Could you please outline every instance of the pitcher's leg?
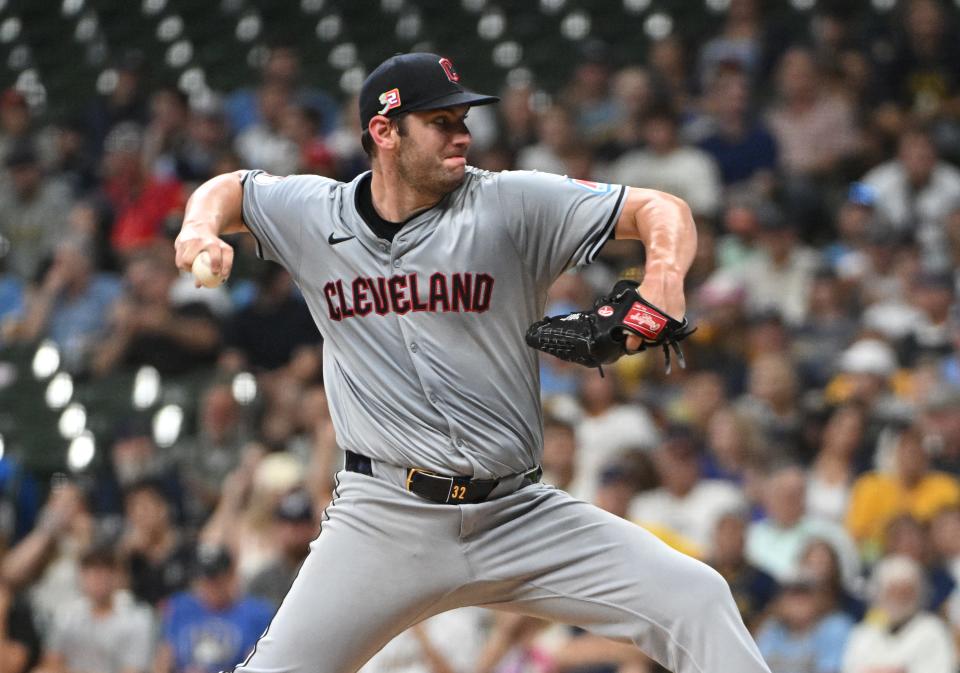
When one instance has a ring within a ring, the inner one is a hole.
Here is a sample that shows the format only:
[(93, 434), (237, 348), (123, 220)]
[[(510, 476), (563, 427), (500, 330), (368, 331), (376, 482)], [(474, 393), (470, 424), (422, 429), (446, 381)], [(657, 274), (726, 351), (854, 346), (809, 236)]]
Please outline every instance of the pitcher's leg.
[(354, 673), (391, 638), (419, 620), (445, 608), (441, 600), (466, 581), (462, 555), (453, 553), (459, 519), (455, 519), (455, 508), (439, 508), (431, 503), (424, 505), (390, 485), (365, 476), (349, 473), (341, 475), (340, 494), (326, 511), (329, 518), (322, 523), (321, 532), (270, 625), (246, 661), (234, 670), (238, 673)]
[(509, 524), (480, 537), (471, 547), (471, 559), (481, 572), (522, 580), (523, 584), (510, 595), (503, 608), (581, 626), (599, 635), (634, 644), (674, 673), (770, 673), (749, 633), (744, 626), (725, 580), (710, 567), (672, 549), (642, 528), (546, 486), (528, 494), (538, 501), (535, 507), (522, 507), (523, 513)]

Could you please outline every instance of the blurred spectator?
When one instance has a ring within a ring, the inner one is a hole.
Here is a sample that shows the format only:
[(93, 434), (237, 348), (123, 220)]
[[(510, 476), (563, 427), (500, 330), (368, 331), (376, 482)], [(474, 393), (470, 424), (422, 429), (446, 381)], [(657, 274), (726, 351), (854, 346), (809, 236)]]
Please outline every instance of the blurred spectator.
[(580, 399), (584, 413), (576, 426), (577, 445), (575, 479), (570, 488), (572, 494), (588, 502), (592, 500), (601, 466), (606, 465), (624, 451), (638, 449), (652, 450), (659, 442), (659, 433), (649, 412), (642, 405), (625, 403), (620, 388), (620, 380), (613, 370), (608, 370), (605, 377), (601, 377), (591, 370), (584, 370), (580, 375)]
[(767, 607), (778, 591), (777, 582), (767, 573), (750, 563), (745, 557), (745, 545), (748, 517), (746, 510), (741, 508), (728, 511), (719, 517), (714, 528), (710, 555), (707, 560), (727, 581), (745, 624), (754, 632), (766, 615)]
[(847, 528), (867, 558), (874, 557), (887, 525), (898, 515), (908, 513), (922, 522), (928, 522), (941, 507), (960, 504), (960, 486), (953, 476), (931, 470), (927, 453), (922, 443), (922, 433), (916, 428), (907, 428), (901, 432), (897, 441), (892, 474), (876, 471), (863, 475), (854, 484), (846, 520)]
[(127, 569), (130, 590), (137, 599), (156, 607), (170, 595), (187, 587), (191, 572), (195, 545), (174, 525), (173, 510), (162, 482), (148, 477), (129, 484), (124, 491), (124, 510), (126, 526), (121, 539), (119, 549)]
[(231, 386), (225, 382), (216, 382), (201, 393), (197, 412), (198, 426), (195, 435), (188, 435), (177, 441), (176, 452), (183, 469), (189, 492), (191, 518), (197, 521), (203, 520), (217, 503), (227, 477), (241, 462), (247, 439), (244, 430), (244, 412), (234, 396)]
[(0, 347), (4, 346), (11, 337), (25, 309), (26, 297), (26, 285), (21, 278), (7, 269), (5, 262), (5, 258), (9, 252), (10, 242), (0, 234)]
[(8, 157), (16, 147), (33, 146), (36, 141), (33, 132), (33, 120), (29, 104), (23, 92), (15, 88), (6, 88), (0, 94), (0, 156)]
[(555, 667), (550, 651), (537, 640), (549, 623), (543, 620), (523, 615), (504, 612), (495, 612), (494, 622), (487, 640), (480, 654), (475, 669), (476, 673), (553, 673)]
[(299, 154), (296, 143), (282, 133), (281, 128), (284, 113), (291, 101), (288, 90), (280, 84), (263, 84), (258, 91), (257, 98), (260, 119), (255, 123), (246, 127), (236, 138), (234, 145), (246, 168), (260, 168), (275, 175), (283, 176), (297, 172)]
[(49, 175), (59, 181), (68, 185), (74, 197), (81, 198), (92, 192), (97, 184), (99, 167), (91, 150), (86, 127), (82, 119), (72, 115), (56, 123), (54, 129), (54, 155), (49, 170)]
[(248, 591), (251, 595), (268, 601), (275, 606), (279, 606), (296, 577), (302, 563), (310, 551), (310, 544), (318, 535), (319, 527), (313, 502), (308, 492), (302, 489), (293, 491), (283, 496), (273, 513), (274, 522), (273, 531), (278, 540), (279, 556), (251, 578), (247, 586)]
[(635, 451), (626, 454), (603, 468), (600, 474), (598, 485), (593, 504), (602, 509), (621, 518), (629, 518), (630, 504), (639, 493), (648, 491), (656, 486), (657, 478), (652, 459), (645, 453)]
[(186, 203), (182, 185), (175, 174), (162, 175), (151, 172), (145, 162), (143, 151), (144, 136), (141, 127), (132, 122), (124, 122), (114, 127), (104, 141), (105, 155), (103, 161), (104, 176), (103, 191), (114, 213), (114, 220), (110, 234), (111, 247), (118, 255), (127, 256), (156, 242), (160, 239), (166, 218), (179, 212)]
[(779, 227), (780, 213), (771, 202), (750, 194), (733, 194), (728, 200), (723, 216), (723, 227), (725, 232), (717, 243), (717, 265), (722, 270), (730, 272), (739, 272), (762, 254), (759, 243), (761, 234), (765, 229)]
[(954, 581), (960, 584), (960, 506), (949, 506), (939, 510), (932, 520), (930, 526), (930, 540), (933, 552), (940, 563), (947, 569)]
[(695, 215), (710, 218), (715, 216), (720, 205), (721, 186), (719, 171), (712, 157), (699, 148), (681, 144), (679, 133), (679, 119), (674, 111), (666, 107), (658, 107), (649, 111), (642, 122), (644, 149), (633, 150), (620, 157), (611, 169), (611, 180), (616, 183), (658, 189), (677, 195), (686, 201)]
[(810, 291), (818, 264), (817, 255), (812, 249), (801, 243), (798, 237), (796, 224), (789, 218), (772, 212), (763, 219), (757, 240), (758, 254), (752, 257), (740, 268), (747, 292), (747, 307), (754, 313), (776, 311), (785, 322), (793, 326), (799, 326), (804, 322), (809, 306)]
[(85, 493), (77, 484), (65, 480), (64, 475), (58, 475), (53, 484), (47, 501), (40, 514), (37, 526), (5, 555), (0, 563), (0, 572), (4, 581), (18, 591), (29, 586), (28, 596), (40, 630), (48, 628), (53, 618), (63, 606), (80, 595), (80, 557), (94, 540), (96, 523), (90, 512)]
[(828, 384), (825, 393), (828, 400), (836, 403), (851, 402), (857, 403), (864, 409), (867, 420), (867, 446), (872, 450), (858, 456), (857, 465), (858, 473), (873, 468), (872, 446), (882, 426), (902, 416), (903, 404), (893, 393), (891, 382), (898, 365), (894, 351), (886, 342), (875, 338), (861, 338), (848, 347), (841, 355), (838, 364), (839, 374)]
[(873, 593), (870, 614), (853, 629), (843, 655), (842, 673), (873, 673), (889, 671), (908, 673), (954, 673), (957, 665), (955, 646), (947, 627), (938, 616), (921, 611), (924, 590), (922, 571), (916, 562), (906, 557), (896, 556), (881, 560), (874, 569), (871, 580)]
[(560, 97), (565, 107), (572, 111), (574, 123), (579, 135), (588, 143), (592, 145), (600, 143), (606, 130), (617, 115), (617, 107), (610, 93), (610, 58), (609, 49), (602, 40), (588, 40), (582, 44), (577, 62), (570, 79)]
[(316, 110), (304, 104), (292, 103), (283, 110), (280, 124), (281, 132), (297, 146), (299, 158), (295, 172), (315, 174), (333, 178), (337, 175), (336, 158), (330, 149), (323, 141), (320, 135), (321, 120)]
[(809, 472), (807, 490), (808, 512), (817, 517), (842, 523), (848, 508), (852, 485), (856, 475), (856, 458), (864, 444), (866, 419), (862, 408), (855, 404), (846, 404), (835, 409), (830, 416), (823, 431), (820, 446)]
[[(824, 86), (822, 73), (808, 48), (793, 46), (784, 53), (777, 67), (777, 98), (770, 110), (768, 121), (780, 151), (780, 165), (789, 179), (807, 179), (830, 175), (837, 167), (839, 162), (854, 152), (858, 145), (858, 135), (851, 109), (847, 101), (829, 93)], [(809, 185), (805, 182), (802, 187), (809, 190)], [(804, 194), (809, 197), (812, 193), (808, 191)]]
[(859, 327), (850, 310), (841, 284), (832, 271), (821, 268), (813, 277), (808, 295), (809, 301), (805, 319), (798, 329), (794, 339), (792, 354), (798, 365), (798, 369), (808, 385), (821, 387), (829, 381), (836, 361), (844, 349), (857, 334)]
[(577, 143), (578, 136), (571, 113), (567, 109), (554, 105), (540, 113), (537, 128), (537, 143), (525, 147), (518, 152), (515, 168), (525, 170), (535, 170), (563, 175), (565, 171), (564, 155)]
[(706, 429), (705, 444), (706, 452), (704, 457), (703, 476), (708, 479), (720, 479), (742, 487), (746, 479), (746, 474), (750, 466), (761, 460), (761, 439), (756, 424), (730, 406), (725, 406), (711, 415)]
[(44, 650), (42, 669), (54, 673), (145, 673), (149, 671), (154, 648), (154, 627), (152, 614), (147, 607), (134, 602), (132, 596), (120, 587), (121, 576), (115, 550), (108, 546), (98, 545), (85, 552), (80, 562), (81, 569), (80, 576), (83, 598), (67, 603), (56, 613)]
[[(266, 57), (263, 61), (260, 73), (261, 89), (242, 88), (232, 93), (226, 100), (225, 107), (231, 130), (238, 135), (247, 130), (250, 126), (263, 122), (262, 109), (258, 103), (259, 91), (272, 86), (286, 98), (303, 102), (318, 112), (324, 135), (331, 133), (336, 128), (339, 118), (337, 102), (323, 91), (306, 87), (302, 81), (302, 64), (300, 55), (296, 49), (289, 45), (279, 44), (271, 47)], [(350, 116), (356, 117), (356, 104), (350, 110)]]
[(804, 472), (799, 467), (790, 466), (779, 469), (771, 474), (765, 483), (763, 497), (766, 518), (752, 523), (749, 528), (747, 538), (747, 559), (777, 579), (789, 577), (797, 568), (801, 552), (812, 538), (824, 539), (833, 546), (840, 559), (844, 580), (852, 583), (859, 571), (859, 561), (856, 548), (842, 527), (832, 522), (812, 516), (806, 512), (806, 486)]
[(305, 477), (304, 466), (288, 452), (276, 452), (263, 455), (258, 448), (250, 448), (239, 466), (223, 480), (220, 501), (201, 531), (199, 540), (206, 545), (223, 546), (228, 549), (235, 560), (236, 571), (242, 586), (246, 587), (252, 577), (275, 562), (282, 555), (281, 542), (273, 531), (275, 523), (274, 513), (284, 495), (290, 491), (303, 485)]
[(0, 581), (0, 657), (4, 673), (26, 673), (32, 670), (39, 659), (41, 645), (40, 638), (33, 621), (33, 615), (28, 603), (21, 595), (14, 592)]
[(690, 72), (691, 54), (683, 39), (675, 33), (652, 40), (648, 52), (648, 63), (660, 98), (671, 103), (675, 108), (685, 114), (690, 103), (691, 93), (696, 89), (695, 74)]
[(855, 621), (861, 620), (866, 612), (866, 603), (862, 600), (863, 592), (861, 578), (844, 578), (839, 556), (834, 546), (828, 541), (812, 537), (799, 557), (798, 569), (800, 573), (807, 574), (815, 580), (824, 592), (822, 598), (831, 611), (840, 610)]
[(612, 158), (642, 145), (642, 122), (653, 102), (656, 91), (649, 71), (639, 66), (633, 66), (620, 69), (615, 73), (612, 85), (612, 92), (617, 115), (605, 132), (603, 144), (598, 149), (599, 158)]
[(944, 387), (929, 397), (926, 401), (921, 419), (921, 425), (924, 431), (924, 446), (929, 448), (934, 469), (944, 471), (956, 476), (960, 476), (960, 389)]
[(728, 189), (748, 189), (760, 195), (768, 195), (772, 192), (778, 163), (778, 150), (776, 142), (763, 121), (755, 118), (751, 103), (751, 89), (749, 77), (740, 68), (720, 67), (712, 78), (704, 102), (708, 115), (705, 126), (698, 134), (697, 145), (715, 159), (724, 186)]
[(896, 157), (872, 169), (861, 180), (875, 190), (877, 213), (903, 238), (917, 241), (923, 254), (925, 262), (929, 267), (944, 268), (950, 263), (946, 232), (946, 217), (960, 204), (960, 170), (940, 158), (929, 131), (921, 127), (908, 127), (899, 137)]
[(548, 416), (544, 419), (543, 428), (543, 450), (541, 458), (541, 466), (543, 470), (543, 481), (560, 489), (567, 490), (575, 477), (577, 449), (575, 430), (573, 425), (555, 417)]
[(468, 607), (451, 610), (429, 618), (397, 636), (367, 662), (357, 673), (442, 673), (471, 670), (484, 646), (484, 628), (489, 613), (482, 608)]
[(507, 151), (512, 153), (537, 142), (537, 116), (534, 110), (532, 98), (534, 93), (530, 86), (525, 84), (509, 85), (502, 91), (500, 104), (494, 106), (499, 117), (499, 134), (498, 141)]
[(870, 234), (882, 233), (882, 227), (875, 210), (877, 195), (874, 188), (861, 182), (853, 182), (848, 188), (846, 198), (837, 211), (835, 232), (838, 238), (823, 249), (824, 262), (843, 280), (858, 280), (864, 275), (870, 262), (866, 248), (870, 243)]
[(774, 604), (772, 617), (760, 630), (757, 636), (757, 643), (772, 673), (839, 673), (844, 648), (854, 622), (848, 615), (835, 610), (826, 596), (828, 590), (814, 578), (800, 572), (783, 581), (781, 591)]
[(94, 256), (85, 241), (75, 238), (65, 238), (56, 245), (53, 260), (36, 289), (28, 295), (27, 309), (23, 320), (14, 331), (14, 338), (29, 344), (45, 337), (51, 339), (59, 348), (65, 369), (74, 372), (82, 372), (88, 367), (90, 355), (96, 342), (101, 335), (111, 306), (121, 293), (120, 281), (111, 275), (96, 272)]
[(12, 146), (3, 159), (11, 179), (0, 182), (0, 235), (8, 242), (9, 248), (4, 261), (5, 267), (24, 281), (31, 282), (37, 280), (41, 266), (52, 254), (56, 243), (65, 233), (67, 226), (67, 216), (71, 203), (69, 186), (54, 180), (45, 180), (36, 151), (31, 145), (18, 144)]
[(893, 52), (881, 52), (881, 68), (878, 79), (883, 104), (877, 111), (881, 118), (893, 116), (891, 121), (895, 124), (911, 113), (928, 119), (940, 114), (950, 114), (954, 108), (960, 89), (958, 77), (960, 70), (960, 51), (952, 38), (956, 29), (955, 23), (945, 11), (942, 3), (935, 0), (909, 0), (898, 7), (901, 15), (896, 25), (899, 31)]
[(223, 547), (202, 545), (197, 549), (196, 574), (191, 589), (174, 595), (163, 609), (161, 641), (157, 651), (153, 669), (155, 673), (213, 673), (232, 669), (244, 660), (268, 626), (274, 611), (269, 603), (243, 594), (239, 591), (235, 567), (230, 553)]
[(954, 594), (957, 587), (952, 575), (935, 554), (927, 526), (908, 514), (902, 514), (892, 520), (884, 532), (884, 540), (882, 556), (886, 557), (899, 555), (909, 557), (920, 565), (924, 573), (925, 587), (923, 598), (923, 608), (933, 612), (941, 612), (950, 596)]
[(213, 362), (220, 339), (219, 329), (206, 305), (198, 303), (175, 305), (171, 302), (170, 290), (177, 277), (177, 269), (153, 253), (143, 253), (131, 260), (124, 275), (129, 291), (115, 303), (107, 335), (97, 348), (92, 361), (94, 374), (103, 376), (118, 367), (131, 368), (149, 364), (165, 375), (180, 374)]
[(710, 547), (719, 516), (744, 505), (742, 494), (736, 487), (724, 481), (702, 478), (700, 455), (690, 433), (677, 429), (667, 436), (654, 454), (654, 463), (661, 486), (639, 495), (631, 503), (628, 517), (656, 534), (673, 546), (699, 558), (707, 558), (711, 552)]
[(917, 309), (917, 319), (913, 324), (911, 329), (898, 345), (899, 361), (908, 366), (913, 366), (925, 358), (938, 359), (953, 352), (953, 322), (951, 318), (951, 308), (954, 303), (955, 286), (952, 272), (927, 272), (916, 275), (912, 284), (909, 303)]
[(184, 513), (184, 485), (180, 467), (170, 452), (162, 451), (154, 441), (151, 424), (144, 417), (131, 417), (117, 423), (110, 444), (109, 459), (102, 462), (93, 472), (92, 506), (95, 514), (105, 520), (118, 519), (124, 515), (126, 507), (125, 490), (147, 478), (162, 488), (165, 496), (172, 504), (174, 518), (181, 519)]
[(119, 57), (114, 65), (117, 79), (109, 91), (97, 97), (88, 106), (86, 112), (86, 121), (90, 137), (92, 151), (99, 157), (107, 135), (114, 127), (124, 122), (131, 122), (139, 125), (147, 122), (147, 103), (143, 88), (145, 59), (143, 54), (136, 50), (127, 50)]
[(156, 89), (150, 96), (150, 119), (144, 131), (143, 148), (143, 161), (149, 172), (156, 176), (169, 179), (188, 180), (195, 178), (188, 169), (185, 158), (189, 141), (188, 130), (190, 112), (187, 95), (173, 86)]
[(699, 75), (701, 84), (712, 80), (716, 75), (717, 70), (732, 63), (755, 79), (763, 74), (766, 24), (763, 20), (761, 4), (758, 0), (732, 0), (727, 8), (726, 14), (717, 35), (708, 41), (701, 47), (699, 55)]
[(247, 365), (255, 369), (272, 370), (288, 362), (296, 349), (303, 345), (320, 343), (320, 335), (302, 297), (296, 288), (289, 273), (279, 265), (267, 264), (257, 278), (257, 291), (251, 303), (235, 313), (225, 329), (225, 341), (228, 348), (238, 350), (243, 356)]
[(228, 143), (228, 128), (221, 100), (213, 94), (205, 97), (191, 98), (189, 119), (187, 125), (188, 140), (181, 155), (182, 167), (182, 177), (185, 181), (198, 182), (211, 178), (216, 174), (215, 166), (219, 157), (223, 154)]
[(749, 367), (748, 392), (735, 403), (735, 409), (752, 422), (759, 432), (762, 449), (769, 459), (791, 462), (801, 459), (800, 431), (802, 418), (797, 403), (797, 393), (799, 386), (793, 363), (786, 355), (768, 353), (756, 357)]

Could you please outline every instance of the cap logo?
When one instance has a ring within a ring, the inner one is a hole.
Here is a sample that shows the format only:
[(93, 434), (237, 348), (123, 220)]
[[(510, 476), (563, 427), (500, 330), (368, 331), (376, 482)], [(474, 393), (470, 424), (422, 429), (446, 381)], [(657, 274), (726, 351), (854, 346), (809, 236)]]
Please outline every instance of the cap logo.
[(380, 94), (379, 101), (383, 107), (378, 110), (378, 114), (382, 115), (387, 113), (389, 110), (397, 108), (401, 105), (400, 93), (398, 87)]
[(444, 57), (439, 60), (439, 64), (443, 69), (449, 81), (454, 82), (459, 82), (459, 76), (450, 60)]

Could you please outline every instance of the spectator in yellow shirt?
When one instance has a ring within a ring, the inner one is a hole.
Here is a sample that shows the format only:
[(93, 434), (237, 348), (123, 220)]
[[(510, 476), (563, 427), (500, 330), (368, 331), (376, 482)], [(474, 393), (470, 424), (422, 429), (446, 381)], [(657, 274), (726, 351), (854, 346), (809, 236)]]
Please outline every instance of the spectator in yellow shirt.
[(915, 428), (908, 428), (902, 432), (897, 442), (893, 473), (875, 471), (864, 474), (854, 484), (846, 521), (847, 529), (858, 544), (864, 557), (871, 560), (877, 556), (885, 528), (895, 516), (907, 513), (925, 524), (943, 507), (960, 504), (960, 485), (952, 475), (930, 469), (928, 456), (922, 444), (922, 434)]

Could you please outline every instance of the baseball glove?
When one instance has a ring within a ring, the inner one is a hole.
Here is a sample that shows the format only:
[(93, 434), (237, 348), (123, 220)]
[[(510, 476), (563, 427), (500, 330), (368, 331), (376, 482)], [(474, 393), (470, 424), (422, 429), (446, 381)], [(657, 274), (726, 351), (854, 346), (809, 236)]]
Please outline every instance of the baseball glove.
[(611, 364), (627, 353), (626, 346), (627, 332), (637, 335), (643, 340), (639, 351), (658, 346), (663, 348), (667, 373), (671, 372), (671, 349), (675, 352), (681, 367), (686, 367), (679, 342), (691, 335), (696, 328), (690, 326), (687, 320), (677, 321), (645, 300), (637, 291), (638, 283), (631, 280), (621, 280), (616, 283), (610, 295), (600, 298), (590, 312), (576, 312), (559, 316), (547, 317), (531, 325), (526, 334), (526, 341), (529, 346), (562, 359), (589, 367), (598, 367), (603, 375), (601, 364)]

